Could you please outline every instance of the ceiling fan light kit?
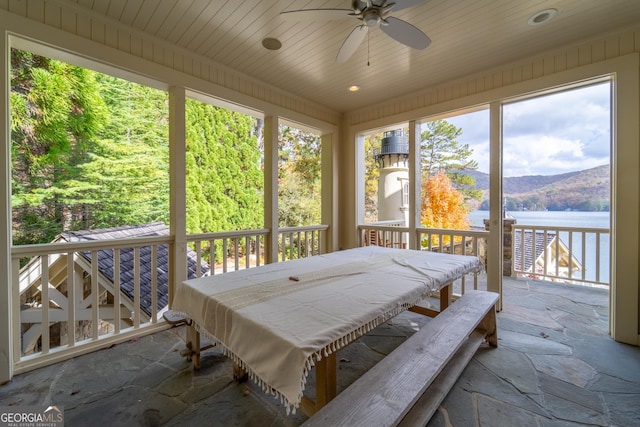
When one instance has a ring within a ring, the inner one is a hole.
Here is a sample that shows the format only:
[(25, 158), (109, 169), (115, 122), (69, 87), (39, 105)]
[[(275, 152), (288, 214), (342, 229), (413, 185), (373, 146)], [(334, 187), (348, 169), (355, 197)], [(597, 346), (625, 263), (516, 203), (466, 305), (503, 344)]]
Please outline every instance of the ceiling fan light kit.
[(336, 57), (336, 62), (341, 63), (347, 61), (356, 51), (367, 35), (370, 28), (378, 27), (388, 36), (402, 44), (415, 49), (422, 50), (429, 46), (431, 42), (430, 38), (418, 28), (403, 20), (390, 16), (392, 12), (404, 9), (421, 3), (426, 0), (352, 0), (352, 9), (305, 9), (281, 12), (280, 16), (286, 19), (297, 20), (331, 20), (355, 18), (362, 22), (352, 30), (343, 43)]

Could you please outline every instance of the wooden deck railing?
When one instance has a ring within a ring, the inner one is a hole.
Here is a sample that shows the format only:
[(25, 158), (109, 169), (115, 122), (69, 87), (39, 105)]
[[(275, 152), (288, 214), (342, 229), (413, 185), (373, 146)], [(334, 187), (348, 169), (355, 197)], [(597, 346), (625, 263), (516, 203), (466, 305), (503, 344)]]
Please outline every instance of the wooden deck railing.
[[(196, 265), (199, 266), (201, 261), (212, 267), (208, 274), (214, 275), (258, 266), (265, 264), (264, 253), (265, 238), (269, 233), (269, 229), (255, 229), (253, 230), (205, 233), (187, 236), (187, 242), (190, 248), (194, 251), (197, 261)], [(202, 277), (204, 271), (196, 270), (196, 277)]]
[[(12, 248), (12, 304), (14, 308), (12, 325), (14, 372), (18, 373), (41, 366), (70, 358), (124, 341), (165, 327), (161, 319), (162, 309), (162, 299), (167, 297), (166, 284), (164, 291), (158, 276), (157, 255), (159, 251), (166, 250), (171, 242), (170, 236), (162, 236), (76, 243), (58, 243), (39, 245), (27, 245)], [(148, 275), (141, 277), (141, 266), (149, 262)], [(130, 270), (122, 270), (121, 265), (124, 261), (132, 266)], [(106, 273), (100, 270), (101, 264), (110, 266)], [(21, 259), (25, 266), (20, 269)], [(129, 285), (123, 287), (125, 280)]]
[[(513, 260), (512, 269), (514, 277), (529, 277), (544, 280), (598, 286), (609, 286), (610, 280), (609, 274), (610, 258), (610, 229), (600, 228), (563, 227), (517, 225), (513, 226)], [(540, 249), (534, 251), (536, 247)]]
[[(12, 248), (12, 329), (14, 370), (15, 374), (67, 359), (166, 328), (162, 315), (170, 298), (168, 285), (170, 274), (167, 254), (174, 241), (170, 235), (138, 238), (19, 246)], [(259, 266), (265, 263), (265, 241), (270, 231), (265, 229), (187, 235), (188, 277), (194, 278)], [(325, 233), (329, 226), (318, 226), (282, 228), (278, 236), (278, 247), (281, 253), (275, 259), (282, 261), (316, 255), (324, 250)]]
[(325, 242), (328, 225), (316, 225), (314, 226), (304, 226), (298, 227), (280, 228), (278, 238), (279, 246), (279, 260), (283, 261), (308, 257), (321, 253), (326, 252)]

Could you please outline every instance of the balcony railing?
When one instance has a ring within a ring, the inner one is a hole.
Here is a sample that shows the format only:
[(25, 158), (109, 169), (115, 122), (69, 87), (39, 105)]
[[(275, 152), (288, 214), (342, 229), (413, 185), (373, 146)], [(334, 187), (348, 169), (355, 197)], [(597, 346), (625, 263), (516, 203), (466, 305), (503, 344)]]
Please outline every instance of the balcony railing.
[(279, 260), (284, 261), (308, 257), (321, 253), (326, 252), (326, 233), (328, 229), (328, 225), (317, 225), (313, 226), (304, 226), (298, 227), (280, 228), (278, 238), (279, 246)]
[(513, 248), (512, 269), (514, 277), (518, 276), (536, 278), (543, 280), (598, 286), (609, 286), (610, 246), (609, 229), (603, 228), (558, 227), (542, 226), (513, 225)]
[[(169, 266), (158, 264), (174, 242), (169, 236), (20, 246), (12, 248), (12, 286), (13, 304), (12, 324), (14, 372), (18, 373), (83, 354), (156, 331), (166, 327), (162, 314), (169, 300), (168, 289)], [(544, 272), (513, 269), (518, 273), (548, 280), (569, 280), (562, 272), (563, 262), (554, 258), (558, 254), (564, 254), (573, 281), (600, 285), (609, 283), (609, 229), (599, 229), (514, 226), (514, 233), (530, 231), (551, 243), (538, 262)], [(265, 243), (270, 230), (255, 230), (187, 235), (189, 278), (258, 266), (265, 263)], [(485, 263), (487, 231), (436, 229), (416, 229), (416, 237), (423, 250), (478, 256)], [(282, 261), (315, 255), (324, 252), (328, 225), (280, 229), (277, 242), (278, 254), (272, 259)], [(396, 221), (377, 225), (359, 225), (360, 245), (376, 245), (403, 248), (409, 247), (409, 229)], [(466, 277), (454, 284), (454, 294), (464, 294), (468, 282)], [(478, 288), (478, 273), (473, 278), (473, 289)], [(548, 239), (552, 233), (561, 237), (561, 241)], [(522, 257), (519, 264), (513, 261), (516, 267), (527, 264)], [(526, 254), (522, 247), (513, 253)], [(590, 245), (596, 248), (593, 254), (589, 250)], [(573, 268), (579, 263), (582, 269)]]
[[(58, 243), (12, 247), (13, 345), (14, 372), (18, 373), (109, 346), (164, 327), (161, 316), (168, 297), (166, 280), (163, 285), (158, 276), (158, 252), (166, 251), (172, 240), (167, 236), (72, 243)], [(141, 266), (146, 265), (148, 274), (141, 276)], [(21, 259), (25, 266), (20, 269)]]
[[(12, 325), (14, 372), (16, 374), (70, 358), (166, 328), (162, 315), (170, 299), (168, 251), (175, 241), (169, 236), (147, 237), (21, 246), (12, 248), (12, 280), (13, 310)], [(265, 263), (265, 242), (270, 232), (266, 229), (187, 235), (187, 276), (192, 278), (255, 267)], [(279, 252), (272, 259), (282, 261), (316, 255), (324, 250), (327, 225), (279, 229), (278, 241)]]
[[(256, 229), (254, 230), (206, 233), (187, 236), (187, 243), (194, 252), (196, 257), (196, 266), (195, 277), (202, 277), (205, 273), (213, 275), (259, 266), (265, 263), (264, 253), (265, 238), (270, 232), (266, 229)], [(200, 267), (202, 260), (211, 268), (210, 272), (203, 272)]]
[[(609, 286), (610, 246), (609, 229), (599, 228), (557, 227), (513, 225), (513, 232), (509, 249), (510, 255), (504, 257), (511, 265), (512, 276), (534, 278), (542, 280), (598, 286)], [(416, 230), (421, 249), (444, 253), (452, 253), (478, 256), (485, 266), (488, 231), (437, 229), (420, 228)], [(406, 248), (410, 230), (405, 227), (402, 221), (384, 221), (359, 226), (359, 246), (372, 245)], [(474, 275), (474, 289), (478, 284), (478, 276)], [(464, 281), (460, 286), (464, 294)]]

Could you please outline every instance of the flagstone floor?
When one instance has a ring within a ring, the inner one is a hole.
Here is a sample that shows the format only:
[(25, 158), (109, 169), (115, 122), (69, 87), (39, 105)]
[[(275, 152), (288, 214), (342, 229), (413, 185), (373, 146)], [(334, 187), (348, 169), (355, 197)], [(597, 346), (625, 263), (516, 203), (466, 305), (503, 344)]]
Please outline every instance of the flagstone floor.
[[(533, 281), (504, 280), (504, 308), (498, 315), (499, 347), (480, 349), (432, 419), (428, 426), (630, 426), (640, 425), (640, 348), (614, 342), (608, 335), (608, 291)], [(184, 326), (158, 333), (14, 377), (11, 382), (0, 387), (0, 406), (59, 405), (63, 407), (66, 426), (297, 426), (307, 418), (300, 412), (288, 416), (280, 402), (251, 383), (238, 384), (232, 380), (232, 363), (215, 348), (204, 353), (202, 369), (195, 373), (179, 353), (183, 346)], [(404, 313), (339, 352), (339, 389), (344, 388), (388, 353), (428, 319), (412, 313)], [(307, 389), (313, 390), (311, 375)]]

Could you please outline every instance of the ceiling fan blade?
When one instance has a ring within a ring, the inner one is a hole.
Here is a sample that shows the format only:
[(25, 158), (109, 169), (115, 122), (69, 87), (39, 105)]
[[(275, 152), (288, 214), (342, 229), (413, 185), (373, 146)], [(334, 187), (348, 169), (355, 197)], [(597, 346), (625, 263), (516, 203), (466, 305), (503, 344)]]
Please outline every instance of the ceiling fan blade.
[(381, 25), (380, 29), (389, 36), (395, 40), (403, 44), (412, 48), (421, 50), (427, 48), (431, 43), (431, 39), (419, 29), (405, 21), (392, 17), (390, 17), (386, 19), (387, 25)]
[(349, 9), (302, 9), (304, 10), (285, 11), (280, 13), (280, 15), (283, 19), (299, 21), (318, 21), (337, 20), (352, 17), (353, 10)]
[(355, 52), (361, 44), (368, 32), (368, 27), (364, 25), (360, 25), (355, 28), (354, 29), (345, 40), (338, 53), (336, 57), (336, 62), (341, 63), (346, 62)]
[(392, 9), (394, 11), (396, 11), (408, 8), (424, 2), (425, 0), (389, 0), (388, 3), (395, 3)]

